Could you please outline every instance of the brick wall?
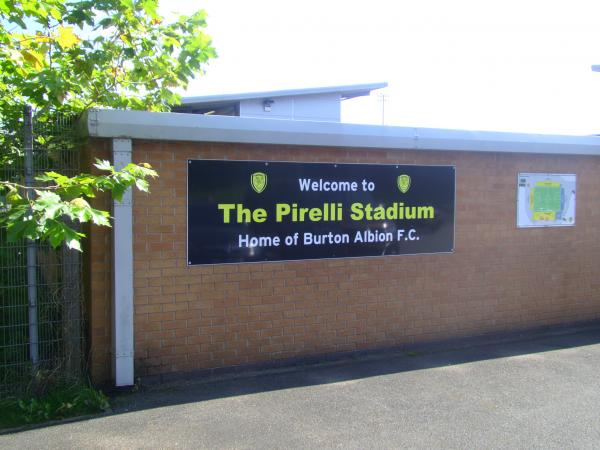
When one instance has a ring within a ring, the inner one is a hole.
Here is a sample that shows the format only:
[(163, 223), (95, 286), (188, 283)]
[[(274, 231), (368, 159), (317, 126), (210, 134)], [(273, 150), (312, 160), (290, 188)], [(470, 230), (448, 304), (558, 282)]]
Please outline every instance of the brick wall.
[[(87, 323), (89, 350), (89, 368), (93, 379), (99, 382), (110, 379), (111, 373), (111, 359), (110, 355), (112, 326), (111, 318), (112, 278), (112, 236), (111, 229), (104, 227), (94, 227), (92, 230), (89, 226), (83, 229), (88, 238), (84, 240), (84, 289), (87, 299)], [(95, 158), (110, 160), (111, 156), (109, 140), (91, 140), (88, 145), (82, 159), (82, 167), (89, 167), (91, 173), (100, 173), (91, 165)], [(96, 208), (110, 211), (111, 205), (109, 195), (101, 194), (90, 201), (91, 205)]]
[[(600, 210), (597, 206), (600, 190), (600, 157), (487, 153), (381, 150), (260, 145), (134, 141), (133, 150), (134, 162), (149, 162), (161, 175), (151, 186), (152, 195), (134, 194), (135, 376), (143, 376), (259, 362), (308, 355), (384, 347), (491, 332), (600, 318)], [(425, 255), (187, 267), (186, 254), (186, 171), (188, 158), (456, 165), (456, 238), (454, 254)], [(516, 179), (518, 172), (577, 173), (577, 224), (574, 228), (515, 229)], [(94, 379), (105, 379), (110, 360), (106, 339), (107, 323), (101, 311), (109, 311), (110, 288), (101, 248), (92, 255), (92, 277), (102, 278), (102, 289), (97, 282), (91, 304), (97, 320), (91, 320)], [(93, 232), (92, 249), (107, 241), (102, 233)]]

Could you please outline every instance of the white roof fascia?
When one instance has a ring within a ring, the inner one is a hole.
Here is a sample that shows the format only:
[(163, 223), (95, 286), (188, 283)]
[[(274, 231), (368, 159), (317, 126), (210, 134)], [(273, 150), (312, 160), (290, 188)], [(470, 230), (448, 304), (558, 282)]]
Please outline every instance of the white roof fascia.
[(567, 136), (422, 128), (384, 126), (262, 118), (254, 118), (173, 113), (163, 113), (123, 110), (89, 110), (82, 125), (90, 137), (121, 138), (159, 140), (247, 143), (391, 149), (522, 153), (600, 155), (600, 136)]
[(258, 92), (229, 94), (189, 97), (184, 97), (180, 106), (191, 104), (198, 104), (222, 102), (231, 102), (249, 99), (291, 96), (311, 95), (327, 93), (348, 93), (350, 94), (358, 92), (375, 90), (387, 87), (387, 82), (381, 82), (379, 83), (361, 84), (311, 88), (295, 89)]

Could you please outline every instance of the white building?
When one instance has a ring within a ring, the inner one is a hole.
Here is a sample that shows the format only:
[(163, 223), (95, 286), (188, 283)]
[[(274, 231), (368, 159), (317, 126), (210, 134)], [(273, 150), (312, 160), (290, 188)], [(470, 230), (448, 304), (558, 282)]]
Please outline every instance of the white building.
[(183, 98), (182, 104), (173, 108), (173, 112), (209, 115), (234, 116), (256, 118), (265, 118), (335, 122), (340, 122), (341, 110), (341, 104), (343, 100), (369, 95), (371, 91), (387, 87), (387, 82), (366, 84), (312, 88), (233, 94), (192, 97)]

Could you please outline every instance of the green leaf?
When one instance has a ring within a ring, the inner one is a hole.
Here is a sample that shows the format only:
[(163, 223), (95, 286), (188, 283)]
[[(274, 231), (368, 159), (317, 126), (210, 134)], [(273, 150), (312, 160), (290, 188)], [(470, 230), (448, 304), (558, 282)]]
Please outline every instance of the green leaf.
[(9, 242), (14, 242), (24, 238), (37, 239), (39, 236), (37, 232), (37, 225), (32, 216), (27, 214), (27, 209), (23, 208), (19, 210), (11, 210), (7, 226), (7, 235)]
[(56, 172), (50, 171), (51, 172), (46, 172), (42, 175), (37, 176), (36, 179), (40, 181), (53, 181), (60, 186), (61, 185), (65, 184), (69, 179), (69, 178)]
[(10, 8), (8, 0), (0, 0), (0, 12), (7, 14), (10, 12)]
[(72, 238), (74, 239), (67, 239), (66, 244), (68, 248), (73, 249), (74, 249), (81, 252), (82, 251), (81, 247), (80, 242), (78, 239)]
[(119, 37), (122, 41), (130, 47), (133, 47), (133, 45), (129, 37), (125, 34), (121, 34)]
[(47, 207), (43, 210), (43, 217), (46, 219), (54, 219), (61, 214), (63, 209), (63, 205), (61, 204), (54, 204)]
[(56, 20), (59, 21), (61, 21), (62, 17), (62, 15), (59, 9), (54, 7), (49, 10), (50, 15)]
[(100, 170), (103, 170), (112, 172), (113, 170), (113, 168), (109, 161), (96, 159), (96, 163), (93, 165)]
[(69, 226), (62, 222), (56, 221), (48, 221), (45, 235), (48, 241), (53, 248), (58, 248), (64, 241), (68, 247), (81, 251), (81, 248), (79, 242), (82, 237), (84, 237), (84, 234), (78, 232)]
[(158, 6), (158, 2), (155, 0), (141, 0), (141, 5), (144, 11), (153, 19), (157, 18), (158, 17), (157, 10)]
[(16, 204), (20, 203), (24, 200), (21, 196), (17, 191), (10, 191), (6, 196), (6, 201), (11, 204)]
[(148, 192), (149, 190), (149, 184), (146, 180), (140, 179), (136, 179), (135, 182), (136, 186), (140, 191), (144, 192)]
[(58, 27), (57, 32), (56, 40), (60, 46), (64, 49), (69, 49), (73, 47), (79, 43), (81, 39), (73, 32), (73, 27), (67, 26), (62, 26), (62, 25)]
[(34, 50), (29, 49), (27, 50), (21, 50), (21, 54), (24, 59), (32, 65), (35, 70), (40, 70), (44, 67), (45, 63), (44, 55), (41, 53)]
[(90, 212), (92, 221), (95, 225), (106, 226), (110, 227), (109, 216), (108, 212), (102, 211), (96, 209), (90, 208)]
[(38, 196), (34, 202), (33, 209), (38, 211), (55, 205), (61, 202), (61, 198), (56, 194), (52, 192), (48, 191), (39, 190), (35, 190), (36, 195)]
[(62, 224), (58, 223), (52, 223), (47, 227), (46, 234), (48, 238), (48, 241), (53, 248), (57, 248), (61, 244), (65, 238), (64, 230)]
[(112, 198), (120, 202), (121, 201), (124, 194), (128, 187), (122, 184), (118, 184), (113, 187), (112, 192)]

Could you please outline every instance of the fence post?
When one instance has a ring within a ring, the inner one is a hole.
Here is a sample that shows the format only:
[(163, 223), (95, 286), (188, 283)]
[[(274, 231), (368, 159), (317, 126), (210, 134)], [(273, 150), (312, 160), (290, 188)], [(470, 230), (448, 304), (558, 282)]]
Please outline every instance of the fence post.
[[(37, 299), (37, 264), (36, 243), (28, 238), (26, 246), (27, 266), (27, 271), (29, 330), (29, 348), (30, 358), (34, 371), (36, 370), (39, 362), (38, 312)], [(32, 110), (28, 104), (24, 111), (24, 142), (25, 164), (25, 185), (29, 187), (33, 186), (34, 180), (33, 138)], [(26, 189), (26, 194), (28, 198), (33, 194), (30, 189)]]

